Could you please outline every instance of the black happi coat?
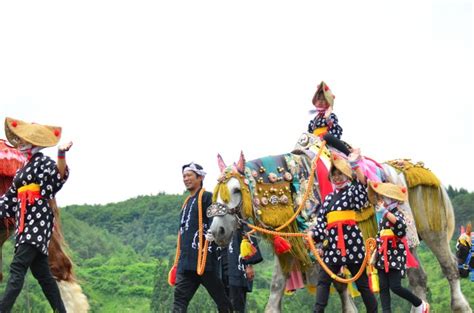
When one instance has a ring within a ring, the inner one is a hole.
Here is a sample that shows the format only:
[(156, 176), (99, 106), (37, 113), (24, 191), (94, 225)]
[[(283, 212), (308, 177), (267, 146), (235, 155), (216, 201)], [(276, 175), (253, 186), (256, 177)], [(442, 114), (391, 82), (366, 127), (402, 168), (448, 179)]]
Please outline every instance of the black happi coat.
[[(338, 238), (338, 232), (336, 227), (327, 230), (327, 213), (335, 211), (341, 211), (352, 210), (359, 211), (367, 205), (367, 191), (365, 186), (355, 179), (350, 185), (340, 190), (336, 196), (334, 192), (326, 196), (325, 200), (322, 207), (318, 214), (317, 223), (313, 229), (315, 242), (322, 242), (327, 238), (328, 244), (324, 249), (324, 263), (334, 265), (341, 265), (357, 263), (362, 263), (365, 255), (365, 248), (361, 232), (357, 225), (343, 225), (343, 229), (344, 239)], [(344, 240), (345, 244), (346, 256), (342, 256), (341, 252), (337, 247), (338, 240)], [(335, 196), (339, 198), (329, 207)]]
[[(190, 197), (181, 212), (180, 219), (180, 227), (179, 229), (181, 238), (180, 243), (180, 254), (177, 271), (181, 273), (188, 270), (193, 271), (197, 270), (198, 249), (199, 243), (199, 227), (198, 204), (198, 197), (200, 189), (194, 196)], [(205, 235), (211, 223), (211, 219), (207, 217), (206, 212), (207, 208), (212, 204), (212, 193), (204, 191), (202, 198), (203, 235)], [(205, 271), (212, 271), (216, 269), (216, 265), (217, 259), (215, 251), (215, 244), (209, 244)], [(203, 238), (203, 243), (205, 242), (205, 238)]]
[[(15, 250), (21, 244), (27, 243), (37, 247), (43, 254), (48, 255), (48, 247), (52, 235), (54, 224), (54, 218), (52, 209), (49, 205), (48, 200), (53, 199), (58, 191), (60, 190), (67, 179), (69, 170), (67, 168), (63, 179), (61, 179), (56, 163), (49, 157), (39, 152), (32, 156), (25, 166), (18, 171), (14, 177), (12, 185), (6, 193), (0, 199), (0, 218), (11, 217), (15, 217), (16, 222), (15, 227), (16, 241)], [(29, 184), (36, 184), (40, 185), (40, 198), (35, 200), (31, 205), (27, 200), (23, 232), (19, 235), (20, 214), (21, 202), (18, 197), (18, 189)]]
[[(378, 254), (376, 264), (376, 269), (385, 270), (384, 261), (384, 254), (382, 248), (383, 241), (380, 235), (381, 230), (386, 229), (391, 229), (397, 238), (395, 243), (392, 243), (393, 239), (389, 239), (387, 243), (387, 256), (389, 269), (395, 269), (401, 271), (402, 276), (404, 276), (406, 269), (407, 252), (405, 248), (405, 245), (402, 240), (406, 235), (406, 223), (403, 214), (396, 208), (389, 211), (397, 217), (397, 223), (392, 223), (385, 217), (382, 218), (379, 223), (379, 230), (377, 236), (377, 248)], [(395, 245), (395, 247), (391, 246)]]
[(242, 229), (235, 231), (228, 247), (222, 250), (220, 259), (223, 267), (223, 275), (227, 275), (229, 286), (242, 287), (246, 288), (247, 292), (251, 292), (253, 283), (247, 279), (246, 270), (247, 266), (257, 264), (263, 261), (263, 259), (256, 239), (251, 237), (251, 241), (257, 251), (253, 256), (245, 260), (240, 255), (240, 246), (243, 239), (243, 233)]
[[(342, 127), (338, 124), (338, 120), (337, 116), (333, 113), (329, 114), (329, 119), (332, 123), (331, 127), (328, 128), (328, 133), (332, 134), (335, 138), (341, 139), (341, 138), (343, 131)], [(317, 114), (315, 118), (311, 120), (308, 126), (308, 132), (312, 134), (315, 129), (328, 126), (328, 121), (324, 118), (323, 114)]]

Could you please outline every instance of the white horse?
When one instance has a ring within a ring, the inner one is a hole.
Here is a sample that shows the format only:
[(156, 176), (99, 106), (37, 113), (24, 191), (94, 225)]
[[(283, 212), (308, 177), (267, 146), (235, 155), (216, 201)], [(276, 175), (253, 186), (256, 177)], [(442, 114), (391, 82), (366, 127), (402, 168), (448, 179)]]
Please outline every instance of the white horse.
[[(451, 295), (451, 308), (453, 312), (473, 312), (461, 291), (456, 259), (450, 250), (449, 243), (454, 231), (454, 215), (452, 206), (446, 191), (442, 186), (436, 188), (428, 186), (420, 185), (409, 189), (409, 204), (411, 208), (418, 233), (437, 258), (444, 274), (449, 282)], [(239, 226), (239, 219), (246, 219), (251, 217), (254, 222), (259, 219), (254, 216), (249, 216), (255, 211), (253, 186), (249, 182), (251, 172), (246, 165), (259, 163), (260, 158), (247, 163), (242, 153), (239, 161), (231, 167), (226, 167), (222, 159), (218, 156), (219, 167), (222, 173), (219, 183), (215, 190), (214, 200), (215, 198), (214, 208), (218, 208), (218, 214), (214, 216), (210, 229), (214, 239), (218, 245), (225, 246), (229, 243), (233, 233)], [(271, 292), (264, 312), (281, 312), (281, 305), (286, 279), (279, 261), (276, 256), (271, 286)], [(409, 283), (414, 293), (426, 301), (427, 283), (427, 276), (421, 265), (417, 268), (408, 270)], [(346, 286), (335, 284), (341, 298), (343, 312), (357, 312), (354, 302), (347, 292)], [(384, 164), (384, 169), (387, 180), (407, 187), (406, 179), (391, 166)], [(319, 264), (315, 263), (312, 271), (313, 275), (319, 271)], [(416, 248), (411, 248), (412, 253), (416, 257)], [(220, 191), (227, 190), (228, 194), (223, 196)], [(221, 188), (223, 184), (228, 188)], [(305, 154), (299, 157), (306, 158)]]

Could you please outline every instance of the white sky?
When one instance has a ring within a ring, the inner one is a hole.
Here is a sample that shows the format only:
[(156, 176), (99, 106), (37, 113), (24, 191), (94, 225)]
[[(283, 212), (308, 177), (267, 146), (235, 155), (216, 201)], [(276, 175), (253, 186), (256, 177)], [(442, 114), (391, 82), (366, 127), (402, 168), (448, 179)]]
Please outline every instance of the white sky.
[[(191, 161), (201, 163), (208, 172), (205, 187), (212, 190), (218, 173), (216, 156), (219, 151), (227, 162), (236, 162), (242, 148), (248, 160), (268, 155), (289, 152), (310, 119), (311, 100), (317, 84), (324, 79), (336, 95), (335, 111), (344, 130), (343, 139), (361, 148), (363, 153), (380, 161), (401, 157), (424, 161), (444, 183), (474, 191), (473, 167), (474, 143), (473, 4), (469, 0), (431, 1), (180, 1), (95, 1), (0, 1), (0, 119), (9, 116), (28, 121), (63, 126), (63, 141), (73, 140), (75, 144), (68, 156), (71, 172), (70, 180), (58, 196), (61, 204), (106, 203), (159, 192), (180, 193), (184, 190), (181, 178), (181, 165)], [(45, 153), (55, 156), (55, 149), (48, 149)]]

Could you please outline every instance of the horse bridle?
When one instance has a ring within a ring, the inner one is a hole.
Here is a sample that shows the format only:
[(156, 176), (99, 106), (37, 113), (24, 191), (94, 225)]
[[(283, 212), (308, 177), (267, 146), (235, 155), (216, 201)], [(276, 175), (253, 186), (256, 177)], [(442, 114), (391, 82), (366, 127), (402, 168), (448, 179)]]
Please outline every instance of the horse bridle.
[(241, 210), (242, 206), (242, 199), (236, 207), (232, 208), (225, 204), (216, 202), (211, 204), (208, 208), (206, 212), (207, 217), (209, 218), (217, 216), (223, 216), (227, 214), (234, 215), (239, 219), (239, 214)]

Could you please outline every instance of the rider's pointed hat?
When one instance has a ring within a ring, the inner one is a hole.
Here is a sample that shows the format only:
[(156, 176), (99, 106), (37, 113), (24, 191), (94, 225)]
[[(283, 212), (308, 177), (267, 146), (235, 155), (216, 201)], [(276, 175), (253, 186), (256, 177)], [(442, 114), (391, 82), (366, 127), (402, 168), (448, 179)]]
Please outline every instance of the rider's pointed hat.
[(333, 107), (334, 103), (335, 96), (332, 92), (330, 88), (328, 86), (323, 80), (317, 87), (317, 90), (314, 95), (312, 101), (313, 105), (315, 105), (318, 96), (321, 92), (324, 96), (324, 97), (330, 106)]
[(372, 204), (377, 204), (377, 199), (376, 194), (380, 195), (403, 202), (407, 200), (408, 191), (406, 187), (404, 187), (390, 183), (381, 183), (370, 181), (368, 185), (368, 198)]
[(5, 120), (5, 133), (8, 140), (14, 147), (18, 147), (21, 139), (35, 146), (40, 147), (48, 147), (55, 146), (59, 142), (61, 135), (61, 127), (44, 125), (33, 123), (29, 123), (20, 120), (8, 117)]

